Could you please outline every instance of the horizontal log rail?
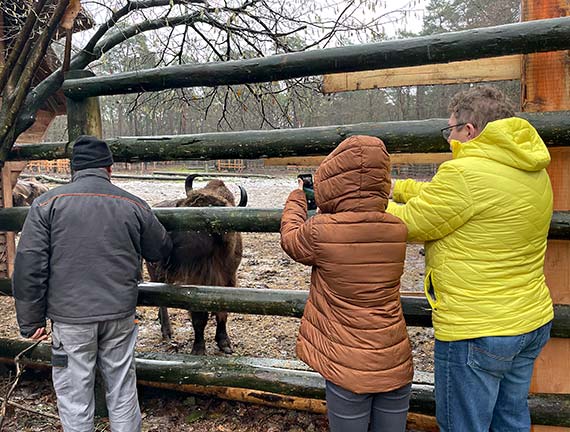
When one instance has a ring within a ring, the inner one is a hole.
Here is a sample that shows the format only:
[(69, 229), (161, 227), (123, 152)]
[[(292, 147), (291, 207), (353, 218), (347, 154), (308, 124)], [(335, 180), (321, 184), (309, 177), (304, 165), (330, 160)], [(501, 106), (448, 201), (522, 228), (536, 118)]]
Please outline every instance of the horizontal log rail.
[[(324, 399), (324, 379), (317, 373), (306, 369), (304, 365), (297, 361), (241, 357), (177, 355), (170, 354), (137, 352), (136, 357), (137, 379), (148, 384), (153, 382), (162, 383), (171, 383), (173, 388), (185, 389), (184, 385), (218, 386), (251, 389), (283, 395), (314, 399)], [(529, 400), (532, 422), (536, 424), (556, 426), (570, 426), (570, 394), (530, 394)], [(414, 379), (410, 404), (410, 411), (415, 413), (435, 415), (435, 402), (432, 384), (426, 383), (425, 373)], [(29, 367), (45, 368), (50, 366), (51, 358), (51, 347), (44, 343), (25, 355), (22, 362)], [(13, 358), (32, 344), (26, 341), (1, 338), (0, 343), (0, 362), (13, 363)]]
[(285, 54), (245, 60), (182, 65), (113, 74), (106, 76), (65, 80), (63, 87), (66, 96), (77, 99), (93, 96), (144, 92), (178, 88), (242, 84), (274, 81), (341, 72), (350, 72), (452, 62), (456, 61), (507, 55), (570, 49), (570, 17), (539, 20), (418, 37), (374, 43)]
[(192, 174), (197, 178), (254, 178), (275, 179), (276, 177), (272, 175), (264, 174), (244, 173), (212, 172), (204, 172), (182, 171), (153, 171), (153, 175), (172, 176), (178, 176), (182, 175), (186, 176)]
[[(301, 317), (308, 297), (308, 290), (284, 290), (178, 285), (173, 285), (158, 283), (140, 283), (139, 288), (138, 306), (163, 306), (198, 311), (225, 311), (246, 314), (273, 315), (278, 316)], [(403, 312), (408, 326), (431, 327), (432, 323), (430, 306), (425, 297), (410, 296), (404, 295), (402, 299)], [(570, 338), (570, 305), (555, 305), (555, 315), (551, 332), (552, 337)], [(11, 295), (11, 283), (9, 279), (0, 279), (0, 294)]]
[[(240, 208), (234, 208), (209, 207), (205, 208), (154, 208), (153, 210), (160, 222), (170, 231), (182, 231), (186, 230), (220, 232), (238, 231), (243, 232), (279, 232), (280, 222), (282, 213), (282, 209)], [(0, 231), (20, 231), (22, 227), (28, 211), (27, 207), (0, 209)], [(558, 211), (553, 213), (549, 234), (549, 239), (570, 239), (570, 211)]]
[[(162, 224), (170, 231), (182, 231), (186, 230), (222, 232), (236, 231), (249, 232), (279, 232), (282, 210), (276, 209), (270, 209), (215, 207), (196, 208), (154, 208), (154, 212)], [(0, 231), (20, 231), (28, 212), (29, 208), (25, 207), (0, 209)]]
[[(353, 135), (369, 135), (381, 138), (391, 153), (434, 153), (449, 152), (449, 144), (441, 137), (440, 129), (447, 126), (447, 119), (436, 118), (423, 120), (388, 122), (376, 122), (290, 129), (264, 130), (257, 130), (165, 136), (135, 137), (120, 137), (108, 140), (115, 162), (183, 160), (249, 159), (323, 155), (330, 153), (342, 140)], [(516, 113), (532, 123), (548, 146), (570, 146), (570, 111), (540, 113)], [(71, 154), (71, 148), (67, 142), (34, 144), (15, 144), (7, 160), (47, 160), (69, 158)]]

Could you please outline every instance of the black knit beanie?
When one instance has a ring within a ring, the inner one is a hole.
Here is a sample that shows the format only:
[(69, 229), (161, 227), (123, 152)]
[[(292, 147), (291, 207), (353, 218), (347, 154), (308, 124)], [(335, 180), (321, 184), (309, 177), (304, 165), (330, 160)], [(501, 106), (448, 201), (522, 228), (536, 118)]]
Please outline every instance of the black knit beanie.
[(98, 168), (111, 166), (113, 163), (113, 159), (112, 154), (106, 142), (98, 139), (92, 136), (80, 136), (75, 142), (72, 152), (71, 167), (74, 171), (77, 171), (89, 168)]

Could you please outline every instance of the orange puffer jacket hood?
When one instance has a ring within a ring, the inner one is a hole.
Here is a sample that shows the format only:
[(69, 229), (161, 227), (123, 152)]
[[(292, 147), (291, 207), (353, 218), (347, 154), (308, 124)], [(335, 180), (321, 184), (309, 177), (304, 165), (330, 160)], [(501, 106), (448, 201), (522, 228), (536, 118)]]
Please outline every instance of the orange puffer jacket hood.
[(391, 185), (390, 176), (390, 159), (384, 145), (380, 139), (366, 136), (353, 136), (343, 141), (321, 164), (315, 175), (315, 200), (322, 213), (357, 212), (377, 212), (386, 210)]
[(292, 191), (287, 201), (281, 224), (281, 244), (285, 251), (296, 261), (313, 266), (309, 298), (304, 311), (297, 343), (297, 353), (300, 358), (330, 381), (355, 393), (373, 393), (394, 390), (411, 382), (413, 374), (411, 351), (400, 301), (400, 282), (405, 258), (407, 229), (400, 219), (384, 212), (390, 187), (390, 166), (389, 157), (381, 140), (372, 137), (354, 136), (343, 141), (322, 163), (315, 176), (315, 199), (322, 213), (307, 220), (307, 206), (304, 194), (301, 190)]

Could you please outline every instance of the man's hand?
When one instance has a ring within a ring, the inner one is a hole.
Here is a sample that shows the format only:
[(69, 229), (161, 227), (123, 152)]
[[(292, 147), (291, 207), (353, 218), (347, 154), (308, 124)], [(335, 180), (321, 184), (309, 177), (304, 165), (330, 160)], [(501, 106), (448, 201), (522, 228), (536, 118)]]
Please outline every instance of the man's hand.
[(48, 333), (47, 335), (45, 327), (40, 328), (36, 329), (35, 333), (31, 336), (30, 335), (30, 339), (37, 340), (44, 340), (48, 338)]
[(298, 181), (298, 188), (299, 190), (303, 190), (304, 186), (303, 180), (299, 178), (297, 179)]

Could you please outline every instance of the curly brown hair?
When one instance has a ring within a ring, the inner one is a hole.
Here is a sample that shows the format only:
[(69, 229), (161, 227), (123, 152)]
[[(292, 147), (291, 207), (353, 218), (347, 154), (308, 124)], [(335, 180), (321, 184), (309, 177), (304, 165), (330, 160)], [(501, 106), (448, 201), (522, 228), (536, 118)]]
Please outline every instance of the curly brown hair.
[(452, 98), (448, 108), (450, 114), (453, 114), (458, 123), (470, 123), (481, 132), (488, 123), (496, 120), (515, 116), (514, 106), (510, 99), (502, 92), (496, 88), (491, 86), (478, 86), (455, 94)]

